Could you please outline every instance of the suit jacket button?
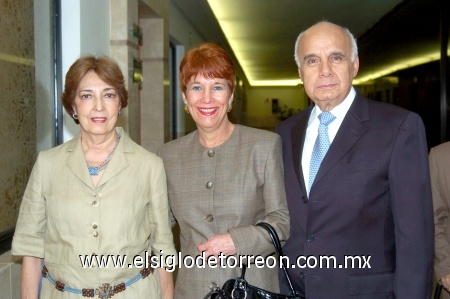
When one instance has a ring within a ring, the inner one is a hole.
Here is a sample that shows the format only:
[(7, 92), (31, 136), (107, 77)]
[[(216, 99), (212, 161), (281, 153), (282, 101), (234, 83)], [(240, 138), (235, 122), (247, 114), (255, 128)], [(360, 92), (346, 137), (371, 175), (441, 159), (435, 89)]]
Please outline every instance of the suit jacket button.
[(213, 215), (209, 214), (206, 216), (206, 220), (209, 222), (212, 222), (214, 219)]
[(215, 155), (215, 151), (213, 149), (209, 149), (207, 153), (209, 157), (213, 157)]
[(307, 203), (307, 200), (305, 196), (302, 196), (302, 201), (305, 203)]
[(307, 241), (310, 242), (314, 241), (315, 238), (314, 235), (310, 235), (307, 237)]
[(305, 275), (304, 272), (300, 272), (299, 275), (300, 279), (305, 279)]
[(207, 190), (208, 189), (211, 189), (213, 185), (213, 182), (209, 181), (208, 181), (206, 185)]

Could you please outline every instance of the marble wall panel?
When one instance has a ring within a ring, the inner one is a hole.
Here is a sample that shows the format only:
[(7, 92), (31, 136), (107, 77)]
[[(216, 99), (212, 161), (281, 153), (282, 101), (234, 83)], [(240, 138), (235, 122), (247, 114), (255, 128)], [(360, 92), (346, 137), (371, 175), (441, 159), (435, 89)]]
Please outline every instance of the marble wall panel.
[(36, 132), (34, 54), (33, 0), (0, 0), (0, 154), (0, 233), (15, 225), (23, 193), (36, 156)]

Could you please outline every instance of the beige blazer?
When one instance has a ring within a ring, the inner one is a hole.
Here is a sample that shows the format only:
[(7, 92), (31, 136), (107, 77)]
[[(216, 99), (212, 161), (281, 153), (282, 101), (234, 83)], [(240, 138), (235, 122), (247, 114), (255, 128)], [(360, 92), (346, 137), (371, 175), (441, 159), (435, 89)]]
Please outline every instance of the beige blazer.
[[(254, 225), (259, 222), (264, 221), (273, 225), (282, 240), (286, 240), (289, 234), (289, 217), (285, 195), (280, 137), (274, 133), (236, 125), (233, 134), (225, 143), (211, 150), (200, 145), (197, 131), (164, 145), (159, 152), (164, 161), (167, 176), (169, 201), (173, 216), (180, 226), (180, 236), (181, 252), (183, 257), (189, 256), (194, 258), (198, 255), (197, 244), (205, 242), (212, 236), (229, 232), (237, 249), (236, 257), (248, 255), (260, 255), (264, 257), (273, 253), (274, 249), (265, 230)], [(237, 277), (241, 272), (240, 267), (213, 268), (185, 267), (181, 260), (175, 287), (175, 299), (202, 299), (210, 290), (209, 285), (214, 284), (221, 286), (228, 279)], [(273, 291), (279, 291), (277, 273), (277, 268), (270, 269), (266, 267), (259, 269), (254, 264), (250, 264), (245, 276), (251, 284)]]
[[(121, 139), (115, 152), (97, 187), (93, 187), (82, 149), (80, 136), (60, 146), (39, 154), (30, 177), (22, 202), (12, 246), (12, 255), (43, 257), (45, 264), (53, 278), (60, 281), (73, 288), (97, 288), (104, 283), (115, 285), (126, 282), (138, 274), (141, 269), (128, 266), (136, 255), (145, 256), (145, 251), (162, 252), (166, 255), (175, 255), (169, 217), (164, 167), (161, 159), (133, 142), (122, 129), (118, 128)], [(157, 270), (148, 277), (141, 279), (121, 293), (116, 294), (113, 298), (160, 298), (160, 285)], [(108, 268), (99, 268), (96, 264), (91, 268), (82, 268), (79, 255), (93, 255), (118, 255), (127, 256), (125, 268), (114, 268), (111, 263)], [(41, 298), (81, 298), (81, 296), (66, 292), (60, 292), (45, 278), (42, 282)]]
[[(432, 189), (434, 211), (435, 233), (435, 259), (434, 266), (436, 278), (439, 279), (446, 275), (450, 274), (450, 189), (450, 142), (447, 142), (432, 148), (429, 155), (430, 167), (430, 173)], [(444, 290), (442, 291), (446, 294), (441, 298), (450, 298), (450, 295)]]

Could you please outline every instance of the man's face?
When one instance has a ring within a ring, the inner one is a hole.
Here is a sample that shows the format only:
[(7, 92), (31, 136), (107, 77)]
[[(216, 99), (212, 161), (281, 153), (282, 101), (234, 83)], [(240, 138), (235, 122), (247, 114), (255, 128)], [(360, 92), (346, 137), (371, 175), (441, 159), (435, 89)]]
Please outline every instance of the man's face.
[(328, 23), (320, 23), (309, 28), (304, 34), (298, 46), (297, 52), (300, 63), (299, 71), (299, 75), (304, 84), (305, 91), (314, 103), (323, 111), (329, 111), (342, 102), (348, 94), (351, 88), (353, 79), (357, 74), (359, 66), (359, 61), (358, 56), (352, 63), (351, 59), (352, 49), (351, 40), (339, 26)]

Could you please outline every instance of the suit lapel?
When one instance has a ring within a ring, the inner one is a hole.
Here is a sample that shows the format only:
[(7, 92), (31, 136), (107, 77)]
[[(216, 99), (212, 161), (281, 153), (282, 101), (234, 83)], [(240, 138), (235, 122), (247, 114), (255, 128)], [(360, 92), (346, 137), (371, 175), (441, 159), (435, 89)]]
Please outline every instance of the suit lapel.
[[(124, 153), (134, 153), (131, 139), (125, 134), (121, 128), (117, 128), (117, 132), (121, 135), (121, 139), (116, 149), (110, 162), (96, 188), (98, 188), (109, 180), (114, 177), (124, 169), (129, 166), (129, 164)], [(70, 154), (66, 164), (78, 179), (91, 189), (95, 191), (96, 189), (93, 184), (87, 168), (85, 158), (81, 144), (81, 138), (80, 135), (72, 140), (71, 140), (67, 150)]]
[(306, 189), (302, 166), (301, 160), (306, 133), (308, 123), (311, 112), (314, 105), (310, 105), (307, 109), (304, 116), (299, 119), (297, 126), (293, 127), (291, 133), (293, 160), (295, 172), (300, 186), (306, 196)]
[(121, 139), (118, 146), (113, 155), (110, 162), (103, 175), (97, 187), (101, 186), (121, 172), (121, 171), (129, 166), (128, 160), (126, 158), (126, 153), (134, 153), (132, 142), (128, 135), (125, 134), (121, 128), (117, 128), (117, 133), (121, 135)]
[(368, 101), (363, 98), (361, 94), (357, 92), (355, 99), (345, 117), (328, 151), (321, 164), (312, 187), (350, 150), (361, 136), (369, 129), (364, 125), (364, 122), (370, 119)]
[(93, 190), (95, 190), (87, 168), (85, 157), (82, 149), (81, 142), (81, 138), (79, 134), (77, 137), (67, 142), (72, 143), (68, 147), (66, 151), (70, 153), (66, 163), (66, 164), (76, 177), (85, 184), (85, 185)]

